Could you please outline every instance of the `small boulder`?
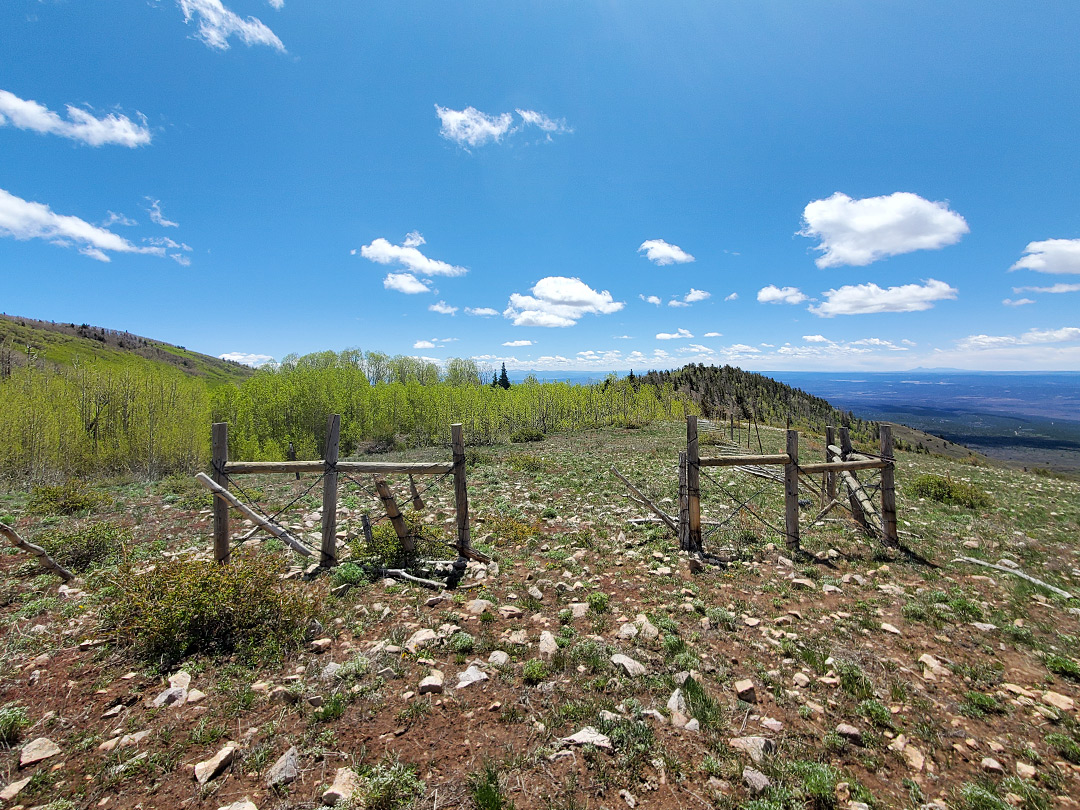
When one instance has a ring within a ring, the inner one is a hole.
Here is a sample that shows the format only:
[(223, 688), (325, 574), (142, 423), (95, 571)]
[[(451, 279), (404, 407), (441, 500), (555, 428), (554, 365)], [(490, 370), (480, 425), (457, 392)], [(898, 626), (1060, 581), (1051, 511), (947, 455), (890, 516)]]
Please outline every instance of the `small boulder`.
[(461, 689), (476, 683), (488, 680), (489, 676), (475, 665), (471, 665), (465, 670), (458, 674), (458, 680), (457, 689)]
[(849, 724), (841, 723), (835, 728), (835, 732), (841, 737), (851, 744), (861, 747), (863, 743), (862, 733), (858, 728)]
[(743, 701), (749, 703), (756, 703), (756, 693), (755, 686), (752, 680), (748, 679), (742, 679), (735, 682), (734, 687), (738, 698)]
[(420, 649), (434, 643), (438, 638), (438, 634), (433, 630), (429, 628), (424, 628), (413, 633), (405, 643), (405, 648), (411, 653), (415, 653)]
[(221, 807), (217, 810), (258, 810), (258, 807), (249, 799), (246, 797), (231, 804)]
[(293, 746), (276, 761), (267, 774), (266, 783), (268, 787), (273, 788), (288, 784), (296, 780), (299, 775), (299, 753), (297, 747)]
[(8, 784), (3, 790), (0, 790), (0, 800), (7, 802), (11, 801), (27, 786), (33, 777), (31, 776)]
[(39, 737), (27, 743), (23, 748), (20, 754), (19, 767), (25, 767), (55, 756), (61, 753), (61, 749), (49, 739), (45, 737)]
[(523, 615), (523, 611), (518, 607), (511, 605), (503, 605), (498, 608), (499, 614), (505, 619), (515, 619), (519, 618)]
[(188, 692), (186, 688), (178, 687), (170, 687), (156, 696), (152, 702), (153, 707), (159, 708), (182, 704), (187, 700)]
[(731, 747), (748, 755), (754, 765), (762, 764), (765, 756), (775, 750), (775, 744), (773, 740), (760, 736), (749, 736), (730, 739), (729, 743)]
[(744, 768), (742, 773), (743, 779), (751, 794), (755, 796), (762, 794), (771, 786), (771, 782), (762, 772), (748, 766)]
[(496, 667), (502, 667), (507, 666), (510, 662), (510, 657), (505, 651), (497, 650), (489, 654), (488, 663)]
[(623, 654), (614, 654), (610, 659), (612, 664), (623, 669), (628, 676), (635, 677), (645, 675), (647, 672), (646, 668), (640, 663), (632, 658)]
[(211, 759), (197, 763), (194, 770), (196, 781), (201, 784), (205, 784), (220, 775), (233, 761), (237, 747), (235, 743), (229, 742)]
[(1005, 773), (1005, 769), (998, 760), (991, 757), (986, 757), (981, 760), (980, 766), (985, 771), (997, 775), (1002, 775)]
[(541, 633), (538, 648), (541, 659), (549, 659), (554, 656), (558, 649), (555, 638), (551, 632), (546, 630)]
[(590, 726), (587, 726), (569, 737), (562, 738), (562, 742), (571, 745), (592, 745), (598, 748), (611, 749), (612, 745), (610, 738)]
[(324, 804), (332, 806), (343, 800), (348, 799), (358, 789), (360, 782), (358, 774), (350, 768), (342, 767), (337, 770), (334, 780), (330, 788), (322, 794), (322, 800)]
[(623, 623), (616, 634), (619, 639), (628, 640), (634, 639), (638, 635), (639, 631), (638, 627), (631, 623)]
[(466, 611), (474, 615), (479, 615), (489, 611), (494, 608), (494, 604), (491, 601), (483, 599), (476, 599), (468, 602), (465, 606)]
[(442, 694), (444, 686), (444, 675), (440, 670), (432, 669), (429, 675), (420, 682), (418, 690), (420, 695), (429, 694)]
[(545, 595), (535, 586), (530, 586), (527, 590), (528, 595), (537, 601), (543, 601)]

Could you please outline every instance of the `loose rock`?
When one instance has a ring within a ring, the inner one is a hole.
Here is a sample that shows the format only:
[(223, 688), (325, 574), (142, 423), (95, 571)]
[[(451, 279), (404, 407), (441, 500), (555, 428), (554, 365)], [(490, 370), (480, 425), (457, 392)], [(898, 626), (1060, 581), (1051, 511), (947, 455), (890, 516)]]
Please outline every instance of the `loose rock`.
[(49, 739), (45, 737), (40, 737), (31, 741), (24, 746), (20, 754), (19, 767), (25, 767), (55, 756), (61, 753), (61, 749)]
[(299, 775), (299, 753), (297, 747), (293, 746), (281, 756), (269, 770), (266, 780), (267, 787), (273, 788), (293, 782)]
[(622, 667), (628, 676), (635, 677), (645, 675), (647, 672), (646, 668), (640, 663), (632, 658), (623, 654), (616, 654), (610, 657), (611, 663), (618, 667)]
[(330, 788), (322, 794), (322, 800), (324, 804), (332, 806), (343, 800), (352, 796), (359, 786), (360, 782), (358, 774), (350, 768), (342, 767), (337, 770), (334, 781)]
[(225, 746), (212, 758), (195, 765), (195, 780), (201, 784), (205, 784), (220, 775), (233, 761), (237, 747), (235, 743), (230, 742)]

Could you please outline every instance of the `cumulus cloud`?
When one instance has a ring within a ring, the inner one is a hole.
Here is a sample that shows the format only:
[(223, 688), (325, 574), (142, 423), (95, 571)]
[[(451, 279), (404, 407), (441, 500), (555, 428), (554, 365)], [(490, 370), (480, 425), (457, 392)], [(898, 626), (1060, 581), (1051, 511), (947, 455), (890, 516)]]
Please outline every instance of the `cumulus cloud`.
[(662, 266), (678, 263), (686, 263), (695, 261), (694, 257), (676, 245), (672, 245), (661, 239), (654, 239), (643, 242), (638, 249), (639, 253), (644, 252), (647, 258), (655, 264)]
[(711, 297), (710, 293), (706, 291), (691, 288), (689, 292), (685, 295), (683, 300), (688, 303), (693, 303), (705, 300)]
[(160, 226), (165, 227), (179, 227), (179, 223), (166, 219), (163, 215), (160, 206), (160, 200), (155, 200), (147, 196), (146, 200), (149, 204), (147, 210), (150, 217), (151, 221)]
[(669, 307), (689, 307), (690, 304), (676, 298), (669, 301), (668, 304)]
[(815, 249), (823, 253), (815, 262), (819, 269), (846, 265), (863, 266), (883, 258), (924, 249), (938, 249), (957, 242), (970, 230), (963, 217), (950, 209), (946, 202), (932, 202), (910, 192), (896, 192), (889, 195), (855, 200), (839, 191), (830, 197), (810, 202), (804, 209), (802, 228), (798, 235), (821, 240)]
[(385, 288), (408, 294), (415, 294), (431, 292), (431, 289), (422, 281), (418, 279), (411, 273), (390, 273), (383, 279), (383, 284)]
[(1006, 298), (1001, 301), (1003, 305), (1015, 307), (1033, 304), (1036, 303), (1033, 299), (1027, 298), (1014, 299)]
[(134, 122), (125, 115), (111, 113), (100, 118), (83, 109), (66, 104), (66, 119), (36, 101), (23, 99), (6, 90), (0, 90), (0, 126), (9, 125), (20, 129), (61, 136), (94, 147), (110, 144), (132, 148), (151, 143), (151, 135), (144, 116), (138, 113), (139, 123)]
[(807, 296), (795, 287), (786, 286), (780, 289), (774, 285), (769, 285), (759, 290), (757, 297), (757, 301), (762, 303), (785, 304), (798, 304), (808, 299)]
[(431, 349), (436, 348), (436, 344), (429, 340), (417, 340), (412, 347), (415, 349)]
[(474, 308), (466, 307), (464, 311), (466, 315), (484, 317), (489, 317), (499, 315), (498, 311), (492, 308), (486, 307)]
[(522, 347), (534, 345), (532, 340), (522, 340), (514, 340), (505, 342), (501, 345), (508, 347)]
[(1023, 257), (1010, 267), (1010, 271), (1024, 269), (1053, 274), (1080, 274), (1080, 239), (1050, 239), (1029, 243), (1025, 249)]
[(458, 311), (458, 307), (450, 306), (445, 301), (441, 300), (436, 303), (429, 306), (429, 310), (440, 314), (453, 315)]
[(816, 306), (811, 306), (807, 309), (814, 314), (823, 317), (843, 315), (922, 311), (932, 308), (936, 301), (956, 298), (957, 290), (943, 282), (928, 278), (924, 284), (910, 284), (884, 289), (873, 283), (843, 286), (837, 289), (830, 289), (822, 294), (826, 301)]
[(158, 246), (140, 247), (108, 230), (91, 224), (77, 217), (57, 214), (44, 204), (28, 201), (0, 189), (0, 236), (6, 236), (21, 240), (39, 238), (64, 247), (76, 246), (80, 253), (103, 262), (111, 261), (108, 252), (131, 253), (140, 253), (165, 256), (165, 248)]
[(254, 367), (258, 367), (274, 361), (273, 357), (268, 355), (237, 352), (231, 352), (219, 355), (219, 359), (235, 362)]
[(513, 114), (506, 112), (493, 115), (482, 112), (471, 106), (461, 110), (455, 110), (435, 104), (435, 108), (440, 121), (440, 135), (464, 148), (482, 146), (493, 142), (498, 144), (506, 136), (522, 131), (526, 127), (534, 126), (547, 134), (549, 141), (552, 134), (569, 133), (573, 131), (563, 119), (553, 119), (541, 112), (533, 110), (515, 110), (522, 121), (515, 127)]
[(186, 23), (196, 22), (198, 26), (195, 37), (211, 48), (225, 51), (230, 47), (229, 39), (234, 37), (248, 46), (257, 45), (264, 45), (285, 53), (284, 45), (268, 26), (252, 15), (244, 19), (223, 5), (222, 0), (178, 0)]
[(680, 328), (674, 333), (659, 333), (655, 335), (656, 339), (661, 340), (686, 339), (693, 338), (693, 334), (684, 328)]
[(639, 294), (639, 298), (647, 303), (652, 304), (659, 307), (662, 302), (659, 296), (653, 295), (646, 296), (643, 294)]
[(399, 264), (412, 273), (417, 273), (428, 276), (447, 276), (452, 277), (464, 275), (469, 271), (464, 267), (452, 265), (446, 262), (428, 258), (413, 243), (417, 235), (414, 231), (406, 239), (403, 245), (394, 245), (384, 238), (376, 238), (371, 244), (360, 247), (360, 255), (369, 260), (381, 264)]
[(704, 337), (710, 338), (723, 337), (722, 333), (712, 331), (704, 334)]
[(818, 333), (814, 335), (806, 335), (802, 336), (803, 340), (809, 343), (817, 343), (821, 344), (833, 342)]
[(1059, 294), (1075, 292), (1080, 292), (1080, 284), (1057, 283), (1046, 287), (1035, 286), (1013, 287), (1013, 293), (1031, 292), (1049, 294)]
[(599, 292), (593, 289), (576, 277), (551, 276), (539, 280), (531, 289), (532, 295), (512, 294), (503, 315), (518, 326), (566, 327), (575, 325), (585, 314), (610, 314), (623, 309), (624, 303), (615, 301), (607, 290)]
[(1011, 335), (993, 336), (982, 334), (969, 336), (957, 341), (958, 348), (962, 350), (983, 350), (1014, 346), (1026, 346), (1080, 341), (1080, 327), (1062, 327), (1064, 328), (1043, 330), (1033, 328), (1018, 336)]

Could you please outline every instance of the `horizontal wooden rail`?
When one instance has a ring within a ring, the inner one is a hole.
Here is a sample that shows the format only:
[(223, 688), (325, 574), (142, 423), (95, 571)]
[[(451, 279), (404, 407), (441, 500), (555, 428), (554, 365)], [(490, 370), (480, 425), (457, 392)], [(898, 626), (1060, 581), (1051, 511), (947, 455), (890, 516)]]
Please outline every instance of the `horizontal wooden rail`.
[[(338, 471), (356, 473), (434, 475), (449, 473), (453, 470), (453, 463), (362, 462), (350, 461), (340, 461), (335, 465)], [(326, 469), (325, 460), (312, 461), (231, 462), (225, 464), (225, 473), (232, 474), (291, 473), (320, 473)]]
[[(879, 460), (878, 458), (855, 452), (849, 452), (847, 456), (848, 460), (854, 461)], [(839, 446), (833, 445), (828, 445), (828, 450), (830, 453), (839, 457), (843, 457), (843, 451)]]
[(837, 472), (884, 468), (889, 466), (889, 462), (878, 459), (869, 459), (865, 460), (838, 461), (819, 463), (813, 463), (799, 466), (800, 473), (808, 473)]
[(698, 465), (704, 467), (718, 467), (752, 465), (785, 465), (791, 462), (791, 458), (786, 454), (776, 454), (772, 455), (738, 455), (715, 457), (699, 458)]

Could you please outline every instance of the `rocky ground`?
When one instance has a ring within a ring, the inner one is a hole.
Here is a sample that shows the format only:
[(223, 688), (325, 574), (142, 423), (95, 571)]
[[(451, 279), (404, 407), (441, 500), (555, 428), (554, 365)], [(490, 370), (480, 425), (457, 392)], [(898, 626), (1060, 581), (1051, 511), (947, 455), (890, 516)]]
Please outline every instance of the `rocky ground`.
[[(393, 580), (354, 584), (326, 574), (298, 583), (321, 605), (321, 617), (299, 650), (257, 668), (238, 656), (197, 655), (164, 667), (101, 628), (106, 566), (65, 587), (14, 549), (0, 557), (3, 639), (0, 649), (0, 798), (6, 807), (293, 808), (322, 806), (526, 808), (948, 808), (1072, 807), (1080, 795), (1080, 620), (1076, 603), (1009, 574), (953, 560), (961, 555), (1017, 568), (1068, 592), (1080, 592), (1080, 483), (920, 455), (900, 454), (897, 473), (903, 542), (932, 565), (864, 538), (841, 513), (803, 535), (808, 557), (792, 558), (777, 535), (732, 505), (760, 491), (754, 507), (773, 526), (782, 524), (782, 487), (726, 470), (702, 482), (706, 522), (721, 525), (706, 546), (733, 550), (727, 566), (691, 566), (666, 530), (627, 520), (646, 516), (607, 470), (612, 463), (671, 510), (681, 425), (549, 437), (543, 443), (479, 449), (469, 472), (474, 539), (495, 562), (471, 565), (459, 590), (441, 593)], [(103, 486), (113, 502), (90, 515), (46, 518), (31, 514), (21, 491), (0, 496), (0, 517), (32, 539), (42, 531), (110, 520), (130, 531), (145, 560), (206, 557), (211, 547), (205, 496), (175, 481)], [(905, 485), (923, 472), (945, 474), (990, 495), (989, 505), (973, 509), (909, 497)], [(425, 493), (424, 520), (436, 528), (451, 525), (451, 489), (444, 481)], [(341, 501), (343, 552), (371, 498), (346, 484)], [(309, 485), (278, 477), (250, 481), (253, 495), (278, 504)], [(289, 515), (297, 533), (318, 533), (317, 500), (311, 494)], [(805, 457), (821, 457), (820, 443), (803, 441)], [(264, 541), (255, 553), (287, 554)], [(399, 457), (432, 458), (432, 451), (411, 451)]]

